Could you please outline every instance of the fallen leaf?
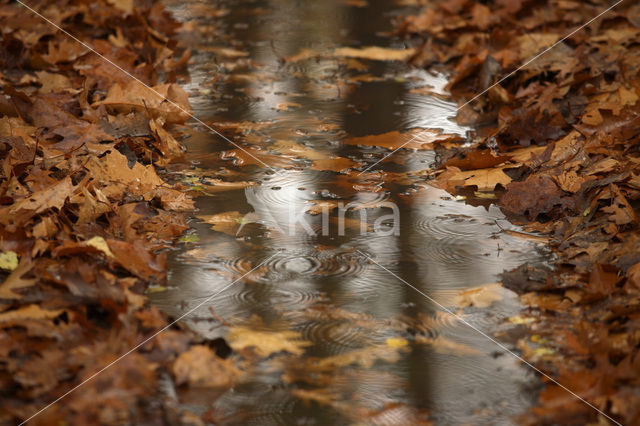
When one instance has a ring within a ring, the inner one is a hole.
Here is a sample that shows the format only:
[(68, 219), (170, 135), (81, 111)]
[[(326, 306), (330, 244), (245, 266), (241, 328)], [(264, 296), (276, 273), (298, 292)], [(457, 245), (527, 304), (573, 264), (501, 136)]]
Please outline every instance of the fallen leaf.
[(137, 111), (143, 113), (146, 111), (150, 111), (154, 117), (161, 117), (168, 123), (183, 123), (191, 117), (191, 109), (188, 98), (188, 94), (179, 86), (175, 84), (164, 84), (152, 87), (147, 87), (136, 81), (131, 81), (123, 87), (119, 84), (115, 84), (109, 91), (106, 98), (98, 103), (106, 106), (110, 109), (126, 114), (132, 111)]
[(287, 330), (283, 331), (260, 331), (245, 327), (231, 327), (226, 338), (233, 349), (237, 351), (249, 348), (253, 348), (256, 354), (262, 357), (267, 357), (275, 353), (282, 352), (288, 352), (295, 355), (302, 355), (306, 349), (303, 349), (312, 343), (300, 339), (301, 335), (299, 332)]
[(103, 237), (95, 236), (85, 242), (85, 245), (95, 248), (102, 252), (109, 257), (114, 257), (114, 256), (106, 242)]
[(39, 306), (35, 304), (29, 304), (31, 305), (24, 306), (17, 309), (0, 313), (0, 328), (4, 328), (22, 324), (27, 321), (45, 319), (52, 319), (57, 317), (66, 311), (61, 309), (53, 310), (43, 309)]
[(492, 283), (462, 291), (455, 296), (454, 301), (455, 306), (460, 307), (464, 307), (473, 306), (479, 308), (485, 308), (491, 306), (493, 302), (499, 301), (503, 299), (505, 290), (500, 283)]
[(0, 285), (0, 299), (18, 299), (23, 298), (21, 294), (14, 292), (16, 290), (31, 287), (37, 282), (37, 278), (30, 278), (26, 279), (21, 277), (33, 269), (33, 263), (26, 261), (24, 259)]
[(344, 47), (333, 50), (333, 55), (339, 57), (344, 57), (385, 61), (405, 61), (415, 54), (416, 50), (411, 48), (405, 49), (396, 49), (373, 46), (369, 47), (357, 48)]
[(0, 269), (3, 269), (13, 271), (18, 268), (19, 261), (17, 253), (10, 251), (0, 253)]
[(408, 345), (408, 341), (406, 339), (402, 338), (387, 338), (385, 342), (388, 346), (394, 348), (407, 346)]
[(450, 139), (452, 135), (444, 135), (439, 131), (428, 129), (413, 129), (405, 133), (394, 131), (382, 134), (351, 138), (343, 142), (347, 145), (366, 146), (376, 146), (393, 150), (401, 148), (407, 149), (418, 150), (433, 149), (432, 142)]
[(241, 373), (227, 361), (217, 357), (213, 351), (207, 346), (201, 345), (194, 345), (187, 351), (179, 355), (177, 359), (173, 362), (172, 371), (177, 385), (188, 384), (195, 387), (229, 387)]
[(229, 235), (236, 236), (238, 230), (243, 223), (242, 222), (245, 215), (237, 211), (233, 211), (211, 215), (205, 215), (197, 216), (197, 218), (202, 220), (207, 223), (212, 225), (211, 229), (220, 232), (222, 232)]

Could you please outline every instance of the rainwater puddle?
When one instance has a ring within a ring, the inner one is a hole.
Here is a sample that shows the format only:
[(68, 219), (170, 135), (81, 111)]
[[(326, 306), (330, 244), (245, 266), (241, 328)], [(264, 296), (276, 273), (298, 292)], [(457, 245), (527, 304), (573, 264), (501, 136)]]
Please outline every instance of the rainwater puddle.
[[(170, 6), (183, 21), (197, 20), (201, 33), (195, 44), (189, 89), (196, 115), (241, 146), (242, 150), (197, 126), (186, 133), (187, 164), (175, 167), (174, 174), (199, 195), (191, 237), (171, 256), (169, 289), (152, 293), (154, 303), (174, 318), (207, 301), (181, 323), (213, 342), (221, 337), (237, 348), (229, 358), (243, 372), (231, 390), (180, 395), (181, 402), (200, 414), (208, 411), (219, 424), (419, 424), (428, 420), (438, 424), (509, 424), (532, 404), (536, 377), (497, 346), (419, 293), (417, 289), (486, 333), (501, 327), (520, 310), (515, 295), (494, 284), (502, 271), (545, 256), (533, 242), (502, 233), (500, 227), (514, 229), (495, 206), (473, 206), (425, 183), (435, 156), (432, 150), (398, 150), (393, 156), (377, 162), (421, 129), (464, 137), (467, 130), (450, 121), (456, 107), (441, 96), (446, 76), (413, 69), (399, 62), (337, 57), (335, 48), (371, 46), (405, 49), (404, 43), (381, 34), (391, 30), (391, 18), (404, 10), (388, 2), (375, 2), (363, 7), (349, 6), (343, 1), (273, 1), (187, 2)], [(369, 135), (380, 135), (387, 148), (376, 147)], [(303, 52), (309, 59), (283, 61)], [(427, 142), (420, 133), (414, 140)]]

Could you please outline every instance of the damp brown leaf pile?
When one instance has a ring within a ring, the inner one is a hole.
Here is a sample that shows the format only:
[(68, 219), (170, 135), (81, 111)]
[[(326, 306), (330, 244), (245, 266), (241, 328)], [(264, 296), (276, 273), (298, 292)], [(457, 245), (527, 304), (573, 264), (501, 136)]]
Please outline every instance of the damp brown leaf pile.
[[(0, 86), (0, 348), (0, 423), (17, 425), (167, 324), (165, 316), (149, 306), (143, 292), (151, 285), (159, 287), (166, 282), (166, 253), (162, 251), (188, 228), (181, 212), (193, 209), (193, 202), (180, 187), (165, 182), (160, 170), (183, 156), (173, 128), (188, 120), (190, 108), (186, 92), (176, 83), (190, 54), (172, 39), (179, 25), (165, 12), (160, 2), (80, 1), (30, 2), (32, 7), (112, 61), (116, 67), (15, 2), (0, 3)], [(159, 382), (164, 375), (173, 375), (174, 383), (198, 386), (229, 386), (236, 374), (206, 346), (197, 346), (190, 334), (170, 329), (101, 374), (64, 400), (34, 417), (33, 424), (130, 424), (147, 422), (150, 411), (162, 403), (164, 422), (174, 424), (190, 416), (160, 390)]]
[[(637, 214), (640, 191), (640, 102), (640, 6), (635, 2), (625, 2), (512, 75), (517, 68), (609, 7), (606, 1), (511, 1), (479, 2), (462, 0), (449, 2), (440, 1), (403, 20), (398, 31), (421, 46), (410, 61), (422, 67), (444, 66), (451, 74), (449, 88), (459, 103), (458, 122), (479, 128), (475, 138), (468, 148), (441, 149), (441, 171), (434, 182), (452, 192), (497, 191), (501, 210), (526, 222), (531, 231), (547, 234), (558, 256), (555, 270), (528, 264), (504, 276), (504, 284), (522, 295), (523, 302), (532, 307), (524, 324), (552, 347), (534, 351), (531, 341), (521, 341), (518, 346), (526, 355), (532, 354), (539, 367), (607, 414), (627, 425), (640, 423), (640, 237)], [(523, 423), (589, 423), (597, 420), (598, 412), (551, 383), (539, 395), (539, 405)]]

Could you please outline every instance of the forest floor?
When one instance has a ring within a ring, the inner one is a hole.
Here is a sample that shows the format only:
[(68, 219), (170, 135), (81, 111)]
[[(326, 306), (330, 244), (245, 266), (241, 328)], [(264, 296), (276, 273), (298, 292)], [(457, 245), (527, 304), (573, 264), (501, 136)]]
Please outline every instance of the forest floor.
[[(229, 348), (224, 341), (209, 341), (168, 320), (144, 295), (166, 285), (167, 254), (188, 228), (184, 215), (194, 209), (189, 186), (169, 183), (163, 171), (185, 154), (176, 138), (190, 116), (189, 96), (182, 88), (191, 51), (177, 37), (189, 29), (173, 20), (160, 3), (101, 0), (31, 4), (52, 22), (48, 23), (19, 3), (0, 3), (0, 84), (0, 147), (2, 167), (0, 190), (0, 424), (32, 419), (33, 424), (101, 424), (134, 423), (200, 424), (215, 422), (215, 412), (197, 415), (185, 409), (163, 383), (169, 382), (195, 389), (227, 389), (241, 373), (242, 366), (226, 358)], [(640, 195), (640, 44), (640, 6), (626, 1), (564, 41), (564, 37), (609, 7), (605, 2), (533, 1), (495, 1), (488, 6), (479, 2), (458, 0), (438, 3), (398, 23), (398, 33), (419, 48), (392, 52), (416, 66), (450, 72), (449, 90), (459, 102), (458, 123), (476, 128), (474, 136), (461, 149), (460, 138), (429, 139), (441, 158), (430, 182), (454, 194), (497, 194), (499, 207), (527, 230), (513, 235), (548, 243), (557, 255), (552, 265), (528, 264), (503, 275), (504, 286), (518, 293), (527, 310), (511, 320), (533, 339), (518, 341), (524, 358), (618, 422), (632, 425), (640, 421), (640, 241), (637, 212)], [(519, 419), (522, 423), (573, 424), (607, 422), (604, 416), (556, 384), (548, 383), (531, 412)], [(284, 333), (277, 342), (238, 327), (234, 351), (250, 347), (263, 358), (281, 351), (302, 352), (303, 343)], [(391, 339), (367, 359), (343, 357), (341, 365), (393, 357), (407, 339)], [(342, 171), (355, 163), (320, 160), (320, 170)], [(345, 57), (389, 56), (390, 51), (346, 51)], [(381, 326), (369, 318), (342, 313), (341, 321), (356, 320), (372, 328)], [(305, 397), (347, 410), (330, 397), (306, 392)], [(71, 38), (69, 33), (84, 41), (112, 64)], [(401, 148), (401, 141), (385, 138), (389, 149)], [(283, 63), (311, 59), (311, 55), (283, 59)], [(545, 48), (554, 47), (519, 70)], [(231, 218), (229, 227), (236, 233), (237, 218)], [(396, 323), (399, 330), (410, 328), (408, 323)], [(282, 148), (300, 154), (298, 146)], [(64, 396), (65, 403), (47, 405)]]
[[(180, 27), (158, 2), (144, 2), (133, 9), (133, 2), (53, 2), (32, 4), (51, 24), (16, 2), (0, 4), (1, 47), (0, 148), (2, 152), (2, 182), (0, 186), (0, 275), (0, 344), (1, 424), (14, 424), (38, 413), (32, 424), (140, 424), (159, 416), (172, 425), (191, 415), (178, 410), (158, 384), (163, 371), (176, 373), (178, 380), (188, 381), (190, 349), (200, 351), (200, 363), (213, 362), (214, 352), (209, 346), (194, 345), (198, 338), (177, 328), (169, 329), (67, 397), (66, 401), (38, 412), (55, 398), (64, 394), (168, 323), (166, 317), (148, 303), (144, 292), (166, 282), (166, 251), (187, 228), (183, 212), (193, 209), (193, 202), (180, 185), (167, 185), (155, 170), (182, 156), (182, 148), (167, 129), (189, 119), (188, 95), (175, 81), (184, 71), (190, 53), (171, 38)], [(117, 68), (54, 26), (58, 25), (114, 62)]]
[[(519, 322), (548, 347), (548, 352), (534, 354), (530, 347), (521, 347), (524, 357), (591, 404), (626, 425), (640, 422), (640, 237), (637, 211), (640, 204), (640, 6), (630, 1), (618, 5), (584, 28), (579, 28), (609, 8), (611, 2), (533, 1), (500, 1), (485, 3), (461, 0), (437, 3), (399, 23), (399, 33), (422, 45), (410, 62), (421, 67), (442, 67), (451, 73), (449, 88), (459, 103), (457, 122), (477, 128), (473, 141), (464, 148), (441, 147), (441, 170), (434, 183), (455, 194), (471, 191), (497, 191), (501, 209), (532, 233), (522, 238), (547, 239), (557, 257), (551, 266), (527, 264), (502, 276), (504, 286), (519, 293), (523, 303), (529, 307)], [(521, 421), (533, 424), (585, 424), (607, 419), (556, 384), (549, 383), (539, 396), (539, 406)]]

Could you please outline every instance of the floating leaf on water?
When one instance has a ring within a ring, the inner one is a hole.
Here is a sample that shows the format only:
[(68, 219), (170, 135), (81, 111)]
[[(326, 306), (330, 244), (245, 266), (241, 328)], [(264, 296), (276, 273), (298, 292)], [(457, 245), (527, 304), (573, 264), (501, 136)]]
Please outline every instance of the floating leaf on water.
[(348, 145), (374, 146), (393, 150), (401, 148), (415, 150), (433, 149), (432, 143), (439, 140), (451, 139), (452, 135), (443, 135), (440, 131), (429, 129), (413, 129), (407, 132), (392, 131), (387, 133), (357, 137), (347, 139), (344, 143)]
[(387, 346), (394, 348), (407, 346), (408, 345), (408, 341), (406, 339), (402, 338), (387, 338), (385, 342), (386, 342)]
[(290, 109), (303, 107), (302, 106), (302, 105), (298, 103), (294, 102), (284, 102), (276, 105), (276, 109), (280, 111), (286, 111)]
[(272, 354), (280, 352), (288, 352), (295, 355), (302, 355), (306, 349), (303, 349), (312, 343), (301, 339), (301, 333), (289, 330), (281, 331), (259, 331), (247, 327), (239, 326), (237, 327), (231, 327), (226, 338), (233, 349), (237, 351), (249, 348), (253, 348), (256, 354), (262, 357), (267, 357)]
[(199, 242), (200, 240), (199, 236), (197, 234), (193, 233), (194, 234), (183, 235), (185, 236), (180, 237), (179, 241), (185, 243), (192, 243)]
[(245, 215), (237, 211), (228, 212), (210, 215), (195, 216), (198, 218), (213, 226), (210, 228), (216, 231), (235, 236), (242, 220)]
[(373, 346), (355, 350), (342, 354), (336, 355), (329, 357), (320, 359), (316, 362), (320, 368), (329, 368), (343, 367), (351, 365), (357, 365), (362, 367), (369, 368), (378, 360), (393, 363), (400, 361), (400, 351), (405, 351), (407, 346), (395, 346), (393, 347), (386, 345), (381, 346)]
[(197, 387), (225, 387), (230, 386), (240, 373), (228, 360), (224, 360), (216, 356), (212, 349), (207, 346), (201, 345), (195, 345), (186, 352), (182, 353), (173, 364), (172, 369), (177, 384), (179, 385), (187, 383), (192, 386)]
[(533, 350), (532, 353), (534, 356), (540, 357), (552, 355), (556, 353), (553, 349), (544, 347), (540, 347)]
[(485, 353), (472, 347), (452, 341), (442, 336), (434, 338), (419, 335), (415, 338), (416, 343), (427, 344), (432, 346), (437, 352), (442, 354), (465, 355), (482, 355)]
[(369, 47), (357, 48), (346, 47), (335, 49), (332, 55), (339, 57), (344, 57), (385, 61), (405, 61), (416, 53), (416, 50), (412, 48), (406, 49), (397, 49), (373, 46)]
[(454, 302), (455, 306), (462, 307), (474, 306), (475, 307), (482, 308), (489, 307), (493, 302), (503, 300), (505, 289), (500, 283), (492, 283), (462, 291), (454, 298)]
[(531, 317), (523, 317), (519, 315), (511, 317), (507, 320), (512, 323), (518, 325), (523, 325), (532, 323), (536, 321), (536, 319)]
[(363, 164), (362, 163), (358, 163), (347, 158), (341, 157), (333, 157), (335, 158), (330, 158), (314, 160), (313, 164), (310, 168), (314, 170), (341, 172), (359, 167)]
[(313, 215), (317, 215), (325, 212), (329, 212), (339, 207), (340, 206), (340, 202), (333, 200), (310, 200), (306, 202), (311, 205), (305, 208), (305, 211)]
[(546, 345), (549, 344), (549, 340), (539, 335), (535, 334), (530, 337), (530, 339), (531, 341), (538, 344), (542, 345)]
[(168, 287), (162, 286), (150, 286), (146, 291), (147, 294), (151, 294), (158, 293), (166, 292), (168, 289)]

